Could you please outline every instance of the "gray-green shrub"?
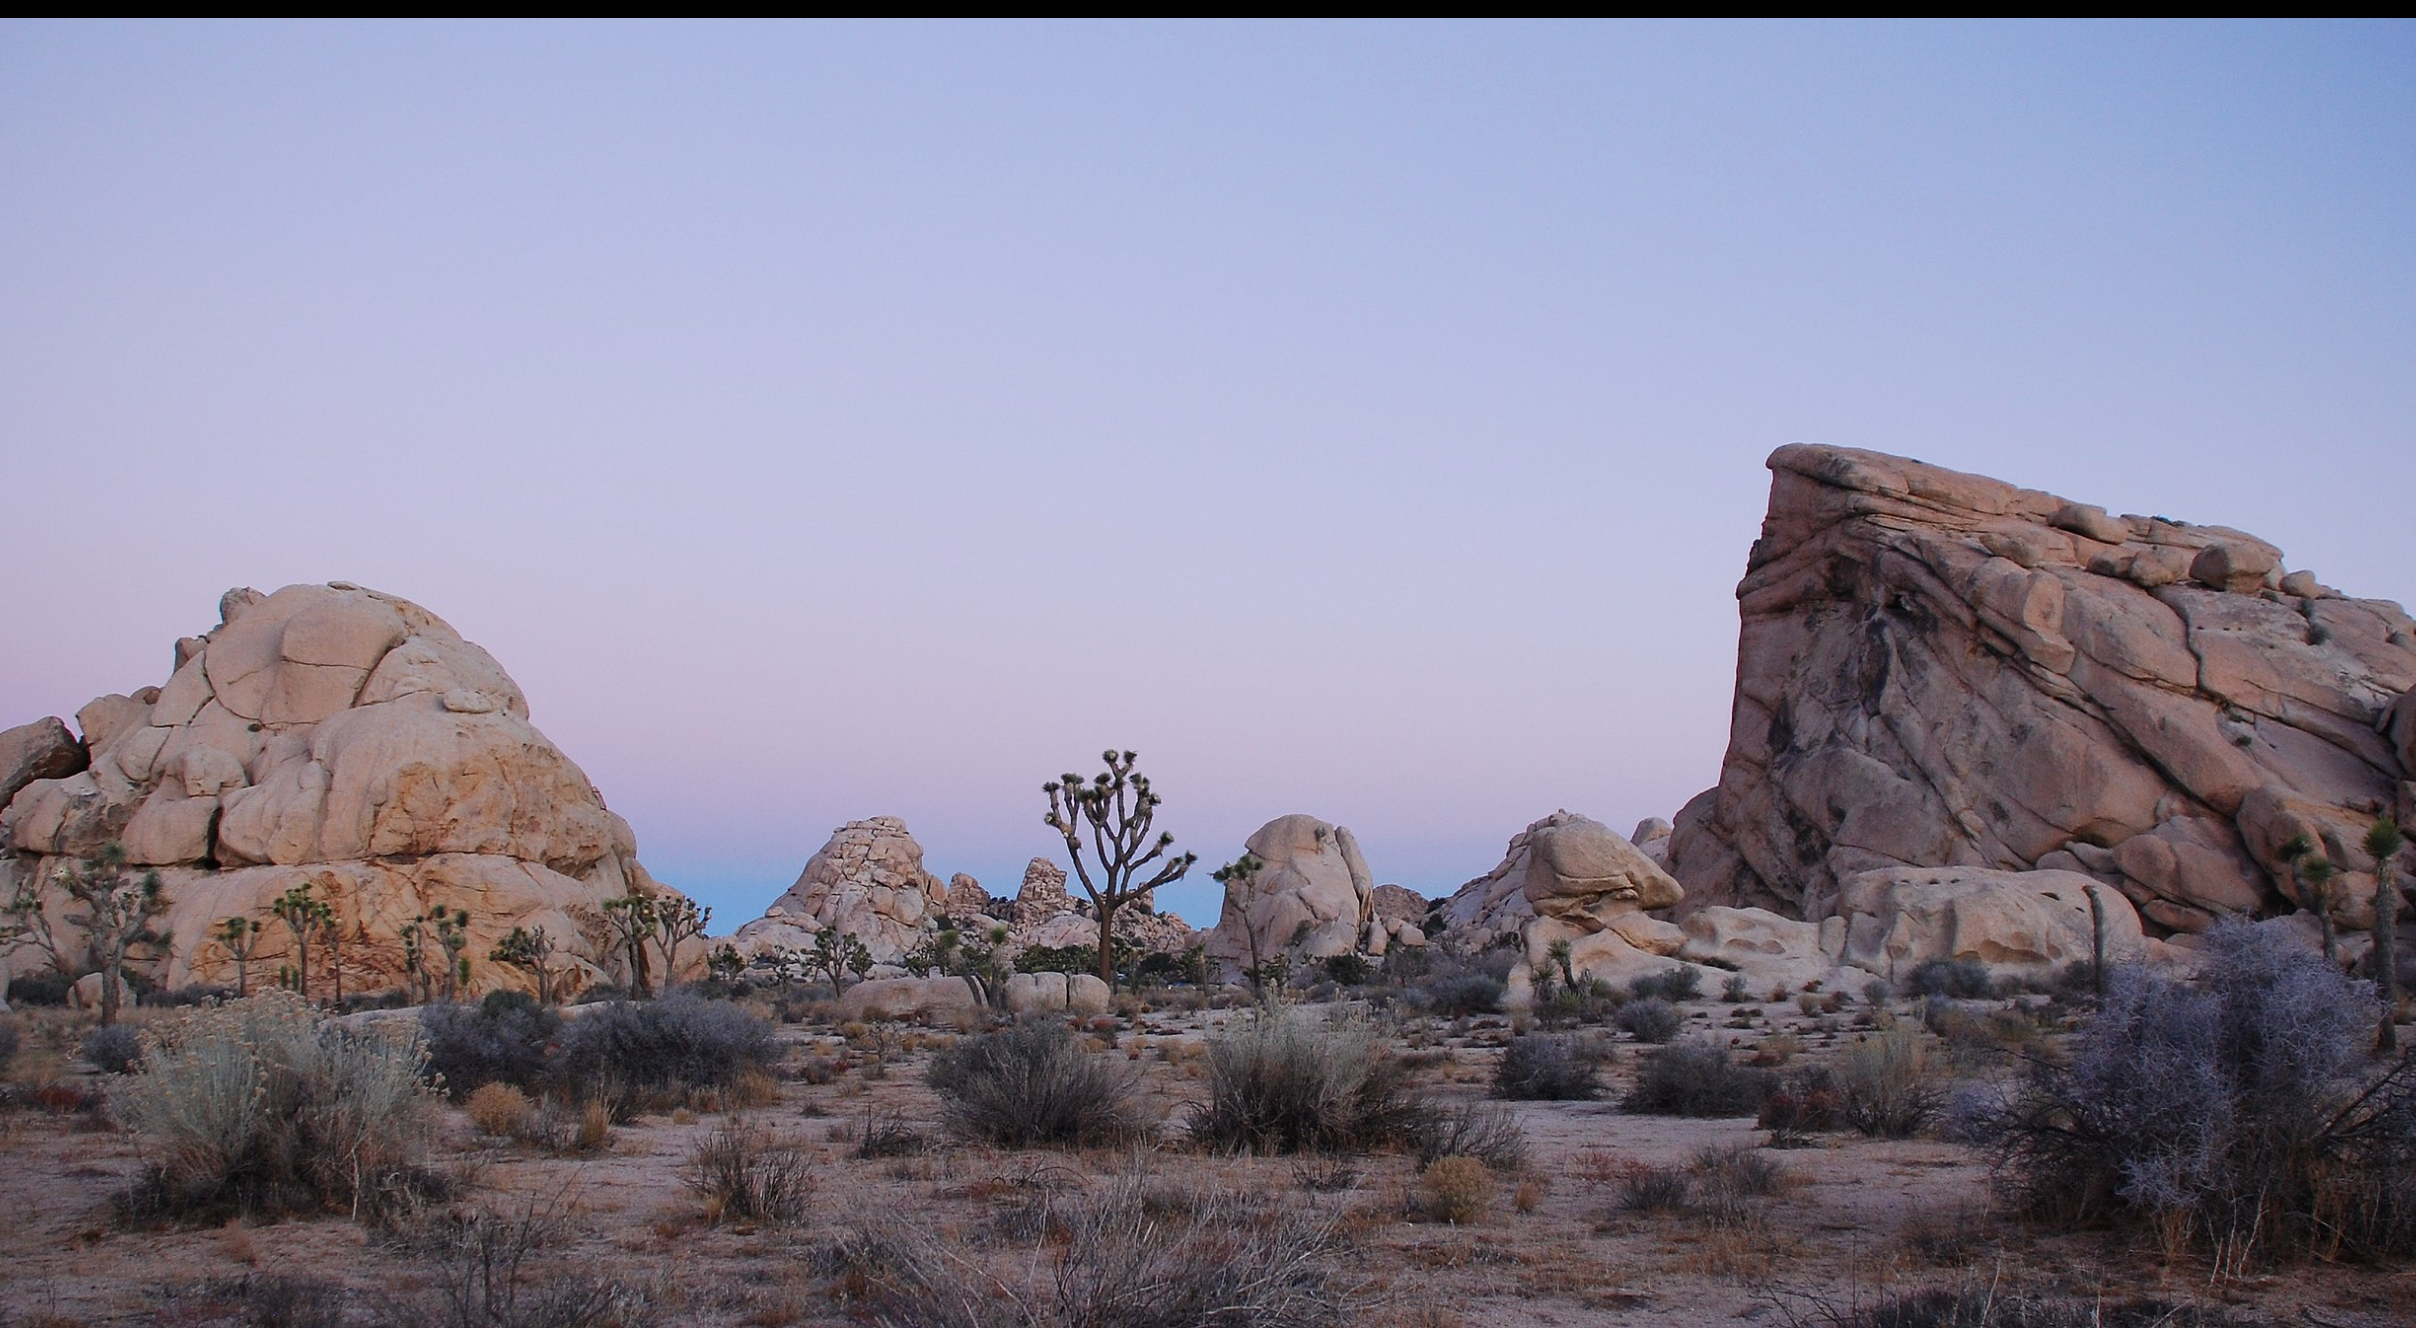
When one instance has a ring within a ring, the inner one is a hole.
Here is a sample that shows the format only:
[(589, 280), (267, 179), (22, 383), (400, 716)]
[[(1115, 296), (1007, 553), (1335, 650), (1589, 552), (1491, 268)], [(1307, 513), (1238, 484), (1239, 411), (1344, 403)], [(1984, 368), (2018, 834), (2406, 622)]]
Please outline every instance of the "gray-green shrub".
[(1870, 1035), (1846, 1047), (1833, 1072), (1838, 1112), (1848, 1124), (1865, 1135), (1883, 1138), (1910, 1138), (1937, 1117), (1946, 1100), (1948, 1086), (1940, 1060), (1932, 1047), (1910, 1028), (1901, 1027)]
[(964, 1039), (935, 1056), (926, 1079), (942, 1101), (943, 1122), (959, 1136), (1009, 1147), (1098, 1144), (1124, 1140), (1145, 1128), (1137, 1108), (1138, 1068), (1087, 1049), (1059, 1019), (1043, 1019)]
[(1657, 997), (1645, 997), (1632, 1000), (1620, 1007), (1614, 1016), (1614, 1023), (1641, 1042), (1652, 1044), (1668, 1043), (1683, 1029), (1684, 1017), (1670, 1002)]
[(347, 1030), (323, 1021), (295, 994), (272, 992), (213, 1008), (198, 1008), (157, 1027), (147, 1074), (128, 1078), (112, 1093), (120, 1118), (142, 1137), (147, 1167), (123, 1206), (131, 1218), (219, 1218), (232, 1213), (272, 1215), (344, 1209), (363, 1219), (382, 1218), (413, 1199), (443, 1189), (423, 1164), (435, 1126), (434, 1102), (419, 1076), (420, 1046)]
[(1319, 1020), (1302, 1013), (1265, 1012), (1236, 1023), (1207, 1042), (1208, 1098), (1192, 1112), (1186, 1128), (1195, 1142), (1216, 1149), (1282, 1153), (1349, 1150), (1413, 1141), (1426, 1115), (1424, 1105), (1409, 1088), (1404, 1072), (1366, 1023), (1350, 1019)]
[(82, 1043), (81, 1055), (98, 1070), (107, 1074), (127, 1074), (139, 1069), (143, 1061), (142, 1036), (133, 1028), (124, 1024), (109, 1024), (95, 1029)]
[(1512, 1039), (1497, 1064), (1493, 1084), (1493, 1096), (1513, 1100), (1590, 1100), (1602, 1096), (1601, 1074), (1606, 1054), (1591, 1042), (1572, 1035), (1535, 1035)]
[(1645, 1058), (1635, 1086), (1621, 1102), (1621, 1109), (1630, 1113), (1698, 1117), (1754, 1116), (1773, 1087), (1773, 1076), (1767, 1071), (1736, 1064), (1727, 1048), (1702, 1041), (1687, 1041), (1662, 1047)]

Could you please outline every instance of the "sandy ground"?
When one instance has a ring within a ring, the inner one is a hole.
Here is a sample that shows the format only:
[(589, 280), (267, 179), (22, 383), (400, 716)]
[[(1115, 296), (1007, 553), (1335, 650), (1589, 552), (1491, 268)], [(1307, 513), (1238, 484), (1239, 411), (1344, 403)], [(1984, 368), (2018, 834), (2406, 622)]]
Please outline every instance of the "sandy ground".
[[(1999, 1215), (1982, 1159), (1951, 1143), (1824, 1134), (1810, 1148), (1768, 1151), (1788, 1180), (1744, 1225), (1722, 1228), (1695, 1214), (1636, 1215), (1619, 1207), (1615, 1177), (1627, 1165), (1680, 1165), (1706, 1146), (1762, 1143), (1750, 1121), (1626, 1116), (1606, 1102), (1512, 1104), (1532, 1146), (1528, 1176), (1507, 1181), (1482, 1220), (1456, 1227), (1419, 1216), (1415, 1159), (1385, 1154), (1330, 1163), (1201, 1154), (1181, 1145), (1175, 1125), (1201, 1088), (1197, 1040), (1223, 1012), (1154, 1012), (1116, 1021), (1116, 1051), (1137, 1067), (1169, 1141), (1147, 1150), (1005, 1151), (946, 1140), (921, 1069), (947, 1032), (783, 1026), (790, 1073), (812, 1060), (845, 1065), (829, 1084), (784, 1078), (777, 1101), (745, 1113), (814, 1157), (815, 1199), (804, 1222), (775, 1229), (707, 1223), (701, 1198), (684, 1183), (690, 1150), (721, 1118), (679, 1111), (614, 1129), (603, 1149), (562, 1157), (482, 1138), (458, 1110), (447, 1110), (441, 1162), (465, 1181), (455, 1207), (551, 1214), (554, 1233), (533, 1261), (533, 1278), (569, 1269), (642, 1288), (665, 1325), (853, 1323), (846, 1284), (820, 1255), (850, 1226), (876, 1216), (969, 1241), (1038, 1188), (1083, 1191), (1136, 1164), (1176, 1187), (1275, 1195), (1327, 1217), (1349, 1243), (1336, 1274), (1359, 1285), (1363, 1324), (1456, 1325), (1815, 1323), (1918, 1287), (1967, 1285), (2224, 1306), (2249, 1321), (2352, 1325), (2416, 1324), (2416, 1272), (2317, 1266), (2217, 1285), (2195, 1260), (2167, 1260), (2134, 1236), (2041, 1233)], [(434, 1273), (403, 1243), (339, 1217), (189, 1230), (128, 1230), (113, 1219), (109, 1201), (141, 1167), (140, 1141), (91, 1117), (21, 1110), (0, 1120), (0, 1325), (247, 1323), (245, 1285), (277, 1276), (336, 1290), (341, 1322), (374, 1323), (384, 1304), (427, 1291)], [(1507, 1022), (1419, 1020), (1401, 1026), (1404, 1043), (1421, 1048), (1419, 1076), (1446, 1100), (1481, 1097)], [(1812, 1059), (1853, 1033), (1850, 1018), (1703, 1002), (1690, 1008), (1693, 1029), (1750, 1050), (1776, 1032), (1794, 1037)], [(866, 1120), (898, 1122), (928, 1140), (924, 1152), (858, 1159), (855, 1140)], [(1047, 1249), (1009, 1246), (986, 1255), (1009, 1276), (1046, 1277)], [(1622, 1037), (1609, 1079), (1622, 1092), (1639, 1055)]]

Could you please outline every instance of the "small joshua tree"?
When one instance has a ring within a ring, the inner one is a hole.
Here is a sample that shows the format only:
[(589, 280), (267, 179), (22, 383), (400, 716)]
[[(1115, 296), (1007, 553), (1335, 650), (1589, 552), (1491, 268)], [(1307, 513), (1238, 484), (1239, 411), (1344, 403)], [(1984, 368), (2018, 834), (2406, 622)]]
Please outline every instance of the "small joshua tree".
[(306, 881), (289, 889), (272, 902), (271, 911), (288, 929), (293, 940), (295, 961), (292, 966), (296, 988), (303, 999), (308, 1000), (309, 957), (311, 940), (332, 915), (331, 906), (313, 895), (311, 882)]
[(2407, 842), (2396, 820), (2387, 814), (2371, 825), (2363, 845), (2375, 861), (2376, 882), (2373, 903), (2373, 972), (2383, 1007), (2377, 1043), (2382, 1052), (2396, 1051), (2397, 981), (2395, 947), (2396, 917), (2400, 897), (2395, 860)]
[(642, 1000), (651, 996), (647, 947), (658, 925), (657, 901), (633, 888), (626, 896), (603, 901), (603, 915), (615, 938), (616, 946), (626, 953), (629, 973), (629, 993), (632, 998)]
[(664, 983), (667, 990), (676, 980), (678, 948), (687, 941), (702, 936), (711, 922), (711, 907), (701, 907), (683, 896), (665, 896), (655, 900), (656, 932), (662, 952), (664, 968)]
[(1252, 920), (1248, 906), (1251, 884), (1266, 864), (1246, 851), (1241, 857), (1214, 870), (1210, 877), (1224, 886), (1227, 909), (1239, 922), (1250, 957), (1245, 976), (1251, 982), (1254, 992), (1263, 997), (1267, 980), (1274, 970), (1268, 957), (1264, 954), (1265, 942), (1260, 926)]
[(706, 962), (708, 971), (711, 976), (726, 983), (735, 982), (747, 965), (747, 959), (732, 944), (724, 943), (709, 954)]
[(1573, 972), (1573, 948), (1570, 939), (1563, 938), (1552, 941), (1547, 948), (1547, 955), (1551, 964), (1557, 968), (1564, 984), (1573, 989), (1577, 985)]
[(433, 928), (438, 943), (445, 955), (444, 976), (444, 1000), (449, 1003), (456, 1000), (460, 990), (470, 981), (470, 961), (464, 953), (469, 943), (468, 929), (469, 917), (466, 909), (447, 910), (440, 905), (433, 913), (422, 918)]
[(2314, 914), (2319, 924), (2324, 958), (2328, 964), (2338, 965), (2336, 926), (2332, 914), (2331, 883), (2337, 868), (2317, 851), (2307, 835), (2299, 834), (2284, 843), (2277, 852), (2284, 867), (2299, 882), (2301, 903)]
[[(169, 938), (152, 930), (151, 921), (164, 906), (158, 872), (133, 873), (124, 846), (112, 840), (79, 865), (62, 867), (52, 880), (72, 901), (64, 919), (84, 933), (88, 969), (102, 975), (100, 1015), (103, 1026), (113, 1024), (118, 1014), (123, 967), (131, 951), (139, 945), (165, 945)], [(30, 939), (50, 956), (54, 966), (66, 974), (73, 966), (52, 929), (44, 904), (44, 890), (39, 882), (26, 881), (5, 906), (6, 923), (0, 926), (0, 940)]]
[(534, 975), (538, 988), (537, 996), (540, 1005), (552, 1006), (554, 973), (551, 961), (555, 951), (555, 944), (542, 925), (533, 928), (517, 926), (490, 952), (489, 960), (521, 969)]
[[(1076, 872), (1093, 906), (1099, 929), (1099, 977), (1114, 990), (1113, 925), (1115, 912), (1129, 902), (1149, 899), (1156, 888), (1180, 879), (1197, 860), (1196, 854), (1186, 853), (1166, 858), (1152, 875), (1140, 880), (1142, 871), (1163, 857), (1174, 841), (1170, 832), (1149, 838), (1155, 811), (1163, 800), (1152, 791), (1148, 778), (1135, 773), (1136, 753), (1108, 751), (1101, 756), (1108, 768), (1086, 784), (1071, 771), (1042, 787), (1050, 803), (1043, 822), (1062, 833)], [(1097, 860), (1097, 874), (1084, 859), (1083, 832), (1087, 826)]]
[(868, 950), (859, 938), (841, 932), (834, 927), (825, 927), (816, 932), (814, 949), (803, 957), (810, 969), (829, 981), (835, 994), (843, 990), (846, 975), (852, 971), (860, 976), (871, 968), (872, 961)]
[(264, 928), (258, 920), (241, 916), (231, 916), (224, 920), (214, 937), (233, 959), (237, 969), (237, 998), (248, 996), (248, 964)]

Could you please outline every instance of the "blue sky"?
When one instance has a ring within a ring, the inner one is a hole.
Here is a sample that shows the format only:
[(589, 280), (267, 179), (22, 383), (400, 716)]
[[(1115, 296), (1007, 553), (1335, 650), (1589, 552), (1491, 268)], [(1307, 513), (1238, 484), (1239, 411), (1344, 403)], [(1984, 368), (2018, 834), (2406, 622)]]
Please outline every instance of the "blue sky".
[[(756, 914), (840, 821), (903, 814), (939, 869), (1005, 888), (1049, 842), (1038, 784), (1111, 745), (1137, 748), (1168, 799), (1163, 822), (1213, 866), (1266, 818), (1304, 810), (1354, 827), (1380, 876), (1437, 893), (1489, 868), (1511, 832), (1563, 805), (1621, 826), (1671, 811), (1715, 776), (1733, 679), (1736, 581), (1762, 510), (1772, 447), (1813, 440), (1899, 452), (2124, 509), (2245, 527), (2353, 594), (2416, 596), (2416, 546), (2401, 512), (2416, 391), (2416, 30), (2405, 24), (1444, 25), (0, 24), (0, 444), (12, 629), (0, 634), (0, 724), (163, 680), (173, 638), (208, 626), (224, 588), (346, 578), (417, 599), (497, 654), (531, 696), (536, 719), (635, 824), (648, 865), (735, 920)], [(1214, 909), (1206, 883), (1172, 896), (1197, 921)]]

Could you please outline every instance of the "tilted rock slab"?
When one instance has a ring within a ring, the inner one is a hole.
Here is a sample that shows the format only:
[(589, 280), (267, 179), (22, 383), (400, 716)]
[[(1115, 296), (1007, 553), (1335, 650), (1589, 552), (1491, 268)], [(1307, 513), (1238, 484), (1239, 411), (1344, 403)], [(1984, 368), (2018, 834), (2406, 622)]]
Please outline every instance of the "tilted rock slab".
[[(28, 779), (0, 813), (0, 876), (39, 879), (117, 839), (137, 866), (160, 869), (173, 945), (151, 976), (162, 985), (234, 982), (235, 963), (209, 935), (229, 916), (248, 916), (269, 923), (253, 959), (253, 981), (264, 981), (289, 959), (287, 931), (268, 917), (269, 901), (305, 882), (337, 910), (346, 991), (380, 990), (405, 983), (399, 927), (435, 907), (468, 909), (473, 990), (534, 985), (525, 973), (488, 962), (488, 951), (515, 926), (542, 926), (556, 943), (566, 991), (621, 967), (604, 940), (596, 905), (632, 890), (669, 894), (637, 861), (634, 835), (583, 772), (530, 724), (526, 697), (493, 658), (421, 606), (342, 582), (225, 595), (216, 629), (176, 643), (174, 672), (164, 685), (98, 698), (78, 712), (83, 757), (72, 774)], [(0, 759), (24, 745), (17, 735), (58, 724), (55, 719), (0, 735)], [(53, 769), (65, 761), (52, 731), (45, 741)], [(22, 947), (8, 961), (19, 970), (31, 965)]]
[(1749, 904), (1816, 921), (1838, 911), (1845, 882), (1862, 872), (1902, 867), (2075, 870), (2121, 891), (2156, 934), (2203, 931), (2223, 916), (2283, 913), (2296, 905), (2296, 885), (2274, 871), (2276, 848), (2303, 832), (2343, 871), (2332, 891), (2344, 925), (2368, 926), (2373, 866), (2359, 841), (2380, 812), (2415, 813), (2416, 625), (2396, 602), (2349, 598), (2284, 565), (2275, 547), (2235, 530), (2125, 515), (1899, 458), (1841, 448), (1794, 446), (1774, 453), (1771, 507), (1738, 592), (1742, 618), (1732, 731), (1719, 782), (1679, 813), (1668, 856), (1692, 907)]

